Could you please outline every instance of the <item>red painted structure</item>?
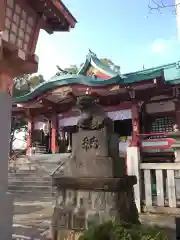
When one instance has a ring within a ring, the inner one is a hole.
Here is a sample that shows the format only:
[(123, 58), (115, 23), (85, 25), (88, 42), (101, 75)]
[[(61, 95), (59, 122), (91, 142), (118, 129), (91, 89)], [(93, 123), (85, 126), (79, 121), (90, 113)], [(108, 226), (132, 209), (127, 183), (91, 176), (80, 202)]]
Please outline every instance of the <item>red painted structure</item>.
[[(38, 58), (35, 54), (35, 50), (39, 35), (40, 29), (45, 29), (48, 33), (52, 33), (55, 31), (68, 31), (70, 28), (75, 26), (76, 21), (62, 3), (61, 1), (53, 0), (1, 0), (0, 3), (0, 103), (0, 110), (2, 114), (0, 120), (0, 141), (1, 139), (0, 152), (1, 157), (0, 166), (1, 171), (0, 176), (0, 193), (1, 197), (0, 216), (0, 224), (1, 240), (12, 239), (12, 219), (13, 215), (12, 206), (13, 206), (11, 194), (7, 194), (8, 190), (8, 169), (10, 128), (11, 124), (12, 98), (13, 82), (13, 78), (27, 73), (33, 73), (37, 71), (38, 67)], [(34, 116), (31, 115), (31, 111), (29, 109), (26, 113), (29, 120), (28, 127), (27, 146), (32, 145), (32, 136), (34, 124)], [(6, 215), (4, 213), (6, 208)]]
[[(91, 94), (97, 97), (100, 104), (104, 109), (113, 119), (115, 123), (115, 128), (118, 129), (118, 124), (121, 124), (120, 130), (126, 129), (129, 135), (124, 136), (131, 136), (130, 146), (136, 146), (140, 147), (142, 152), (151, 155), (151, 150), (156, 151), (156, 149), (172, 152), (171, 146), (174, 141), (171, 139), (165, 139), (164, 134), (161, 138), (162, 133), (173, 131), (173, 124), (180, 124), (179, 111), (179, 102), (178, 98), (179, 84), (171, 85), (165, 78), (165, 70), (171, 68), (175, 71), (179, 71), (175, 63), (165, 66), (161, 66), (154, 69), (150, 69), (125, 75), (114, 72), (106, 66), (98, 65), (96, 70), (95, 64), (100, 62), (95, 55), (91, 55), (86, 62), (83, 67), (77, 75), (64, 75), (56, 76), (49, 82), (45, 84), (46, 90), (42, 91), (37, 89), (35, 93), (23, 97), (14, 104), (13, 111), (14, 115), (27, 117), (27, 111), (30, 111), (31, 115), (36, 122), (41, 115), (50, 121), (50, 143), (52, 152), (58, 152), (63, 147), (59, 142), (60, 135), (59, 131), (63, 129), (67, 129), (68, 124), (72, 125), (76, 125), (77, 121), (78, 112), (75, 108), (76, 97), (83, 94)], [(130, 111), (130, 115), (126, 116), (123, 123), (123, 114), (129, 114)], [(118, 134), (123, 137), (124, 131), (120, 131)], [(99, 79), (100, 74), (105, 79)], [(132, 122), (128, 125), (128, 120)], [(73, 82), (70, 81), (73, 77)], [(91, 64), (93, 62), (93, 68)], [(89, 77), (89, 75), (94, 77)]]

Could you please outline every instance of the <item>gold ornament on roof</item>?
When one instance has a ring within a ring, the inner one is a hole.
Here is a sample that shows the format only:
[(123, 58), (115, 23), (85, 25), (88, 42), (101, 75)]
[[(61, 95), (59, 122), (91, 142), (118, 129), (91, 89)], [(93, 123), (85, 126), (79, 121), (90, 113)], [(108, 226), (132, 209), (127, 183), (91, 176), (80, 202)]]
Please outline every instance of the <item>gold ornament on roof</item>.
[(118, 85), (114, 86), (113, 87), (108, 90), (110, 91), (116, 91), (120, 90), (120, 86)]

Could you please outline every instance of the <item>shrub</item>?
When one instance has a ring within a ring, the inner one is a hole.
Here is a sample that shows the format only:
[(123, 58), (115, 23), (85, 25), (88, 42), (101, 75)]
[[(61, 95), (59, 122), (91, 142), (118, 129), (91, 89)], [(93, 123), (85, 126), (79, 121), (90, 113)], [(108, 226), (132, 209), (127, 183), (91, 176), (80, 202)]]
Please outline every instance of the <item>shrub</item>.
[(79, 239), (80, 240), (168, 240), (168, 239), (165, 235), (154, 228), (146, 227), (142, 225), (134, 225), (127, 223), (122, 222), (120, 223), (119, 223), (111, 221), (96, 226), (92, 226), (87, 230), (84, 233)]

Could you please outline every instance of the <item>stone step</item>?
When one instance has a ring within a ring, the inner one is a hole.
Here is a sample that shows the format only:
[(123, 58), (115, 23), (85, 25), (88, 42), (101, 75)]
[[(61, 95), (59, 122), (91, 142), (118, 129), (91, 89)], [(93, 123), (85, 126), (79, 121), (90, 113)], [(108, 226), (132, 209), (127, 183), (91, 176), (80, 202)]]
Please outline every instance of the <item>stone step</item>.
[(37, 175), (38, 173), (38, 171), (34, 169), (33, 170), (29, 169), (25, 170), (20, 170), (14, 173), (13, 171), (13, 173), (9, 172), (8, 174), (12, 175), (13, 174), (18, 174), (20, 175), (27, 174), (25, 175), (30, 174), (34, 175), (32, 174)]
[(38, 197), (39, 201), (41, 199), (53, 199), (53, 196), (55, 196), (55, 192), (45, 191), (34, 191), (30, 190), (16, 189), (11, 189), (9, 188), (8, 190), (14, 197), (22, 199), (23, 197), (23, 199), (27, 199), (28, 201), (37, 200)]
[(36, 178), (39, 179), (50, 180), (52, 179), (51, 176), (44, 175), (34, 174), (19, 173), (10, 173), (9, 175), (8, 173), (8, 178), (16, 178), (23, 179), (27, 179), (31, 178), (32, 179)]
[(32, 183), (32, 185), (37, 183), (38, 184), (43, 184), (43, 185), (47, 184), (52, 185), (52, 181), (47, 179), (31, 178), (23, 178), (25, 179), (19, 178), (9, 178), (8, 181), (8, 183), (12, 183), (19, 184), (19, 183), (24, 185), (25, 184), (27, 183), (28, 185), (31, 181)]
[(47, 172), (40, 171), (32, 172), (27, 170), (25, 171), (21, 172), (23, 171), (9, 172), (8, 175), (11, 176), (15, 175), (18, 176), (16, 175), (23, 176), (42, 176), (40, 177), (45, 176), (51, 177), (51, 175), (46, 173)]
[(30, 174), (32, 175), (22, 174), (9, 174), (8, 176), (9, 180), (10, 178), (13, 179), (13, 178), (16, 179), (42, 179), (47, 181), (51, 181), (52, 179), (52, 177), (50, 176), (44, 176), (38, 175), (34, 175)]
[(25, 186), (46, 186), (50, 187), (52, 186), (52, 182), (50, 181), (46, 181), (40, 180), (34, 181), (30, 179), (29, 181), (29, 179), (24, 181), (20, 181), (17, 179), (9, 179), (8, 182), (9, 185)]
[(27, 192), (20, 190), (22, 191), (12, 191), (14, 190), (10, 191), (14, 198), (16, 202), (29, 202), (34, 203), (32, 202), (37, 202), (37, 200), (38, 198), (38, 201), (43, 202), (51, 202), (52, 204), (53, 199), (54, 201), (53, 195), (48, 193), (44, 194), (37, 193), (33, 194), (32, 192)]
[(38, 191), (43, 192), (52, 192), (52, 187), (50, 186), (36, 185), (37, 186), (33, 185), (26, 185), (22, 186), (24, 185), (9, 184), (8, 187), (8, 188), (10, 191), (13, 190), (17, 191), (18, 190), (22, 190), (27, 192), (28, 191), (34, 192)]

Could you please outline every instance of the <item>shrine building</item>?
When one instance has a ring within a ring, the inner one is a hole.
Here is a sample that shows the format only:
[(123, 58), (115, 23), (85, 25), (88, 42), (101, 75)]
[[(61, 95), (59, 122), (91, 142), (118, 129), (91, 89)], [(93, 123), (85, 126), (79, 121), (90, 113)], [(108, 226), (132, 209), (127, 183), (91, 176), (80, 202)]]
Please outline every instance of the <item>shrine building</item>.
[(81, 95), (86, 94), (94, 95), (98, 99), (98, 103), (102, 106), (107, 114), (114, 121), (114, 130), (119, 136), (119, 148), (121, 156), (125, 156), (127, 147), (134, 146), (139, 148), (143, 161), (173, 161), (174, 157), (174, 153), (171, 147), (174, 140), (167, 137), (167, 133), (176, 130), (180, 124), (180, 102), (179, 98), (180, 82), (180, 63), (176, 62), (169, 64), (126, 74), (121, 74), (118, 69), (112, 68), (102, 62), (93, 52), (89, 51), (87, 56), (85, 62), (77, 74), (65, 73), (58, 73), (53, 77), (44, 83), (40, 85), (31, 92), (26, 95), (14, 98), (13, 103), (13, 115), (17, 117), (22, 117), (27, 118), (28, 122), (27, 151), (28, 155), (33, 145), (36, 149), (36, 153), (62, 153), (71, 152), (72, 144), (72, 133), (77, 131), (77, 123), (79, 119), (79, 112), (76, 106), (76, 98)]

